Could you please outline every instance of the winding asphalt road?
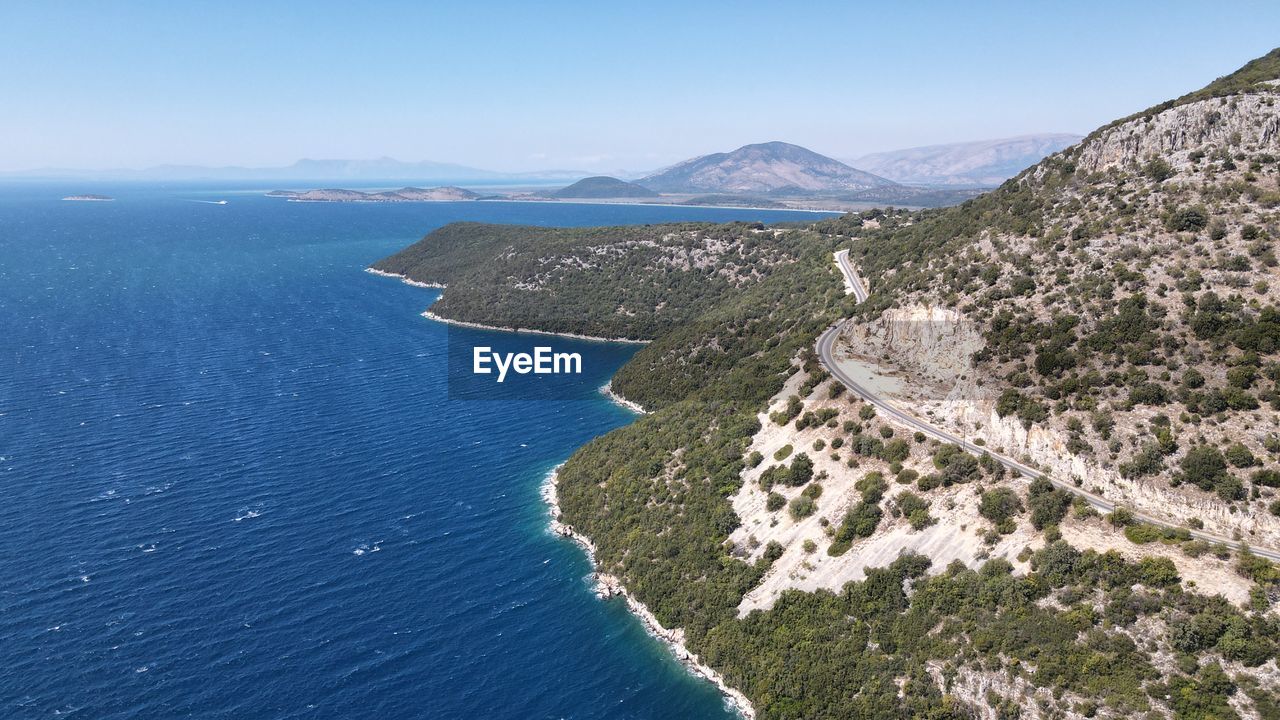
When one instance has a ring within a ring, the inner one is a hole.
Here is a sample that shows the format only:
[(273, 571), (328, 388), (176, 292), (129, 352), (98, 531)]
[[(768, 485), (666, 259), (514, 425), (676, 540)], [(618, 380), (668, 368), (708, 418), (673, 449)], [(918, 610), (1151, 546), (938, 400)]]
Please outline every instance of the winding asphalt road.
[(851, 289), (850, 292), (854, 295), (857, 302), (860, 303), (867, 300), (869, 293), (865, 285), (855, 271), (848, 258), (849, 251), (847, 249), (838, 251), (834, 255), (835, 261), (845, 278), (847, 283)]
[[(1084, 498), (1093, 507), (1103, 513), (1113, 512), (1117, 504), (1094, 493), (1048, 476), (1033, 468), (952, 434), (902, 410), (857, 382), (837, 364), (835, 356), (836, 340), (847, 320), (827, 329), (817, 341), (816, 350), (820, 360), (830, 373), (851, 392), (875, 407), (880, 415), (899, 425), (945, 443), (952, 443), (977, 456), (987, 455), (1008, 469), (1032, 479), (1044, 477), (1057, 487)], [(849, 263), (847, 249), (835, 253), (835, 260), (859, 303), (865, 301), (868, 296), (867, 289)], [(1187, 530), (1192, 537), (1212, 543), (1219, 543), (1238, 550), (1243, 544), (1222, 536), (1197, 530)], [(1169, 528), (1184, 529), (1179, 525), (1134, 511), (1134, 517), (1140, 521)], [(1280, 552), (1265, 548), (1250, 546), (1250, 552), (1273, 561), (1280, 561)]]

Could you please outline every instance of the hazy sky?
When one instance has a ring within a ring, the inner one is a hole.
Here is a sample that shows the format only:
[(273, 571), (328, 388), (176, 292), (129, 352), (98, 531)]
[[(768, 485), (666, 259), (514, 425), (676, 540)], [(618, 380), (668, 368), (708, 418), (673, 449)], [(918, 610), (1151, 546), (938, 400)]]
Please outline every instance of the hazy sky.
[(707, 2), (321, 2), (300, 2), (4, 2), (0, 14), (0, 169), (143, 167), (158, 164), (283, 165), (302, 157), (437, 160), (503, 170), (550, 169), (641, 170), (751, 142), (783, 139), (843, 159), (876, 150), (1040, 132), (1086, 132), (1111, 119), (1192, 90), (1280, 44), (1280, 2), (1075, 2), (799, 3)]

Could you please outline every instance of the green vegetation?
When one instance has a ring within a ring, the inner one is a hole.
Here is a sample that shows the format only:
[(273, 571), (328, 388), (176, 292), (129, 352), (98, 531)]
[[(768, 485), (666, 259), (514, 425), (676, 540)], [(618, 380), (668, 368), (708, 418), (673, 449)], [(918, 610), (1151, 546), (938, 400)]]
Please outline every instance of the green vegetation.
[(656, 198), (659, 194), (642, 186), (607, 176), (586, 177), (565, 187), (547, 194), (551, 197), (565, 199), (578, 198)]
[(761, 475), (760, 484), (763, 489), (768, 490), (776, 485), (782, 485), (796, 487), (805, 485), (813, 476), (813, 466), (812, 459), (805, 453), (799, 453), (794, 458), (790, 466), (786, 467), (778, 465), (769, 468)]
[(914, 530), (921, 530), (933, 524), (935, 520), (929, 513), (931, 504), (918, 495), (910, 491), (904, 491), (897, 496), (896, 502), (899, 513), (908, 520)]
[(1036, 530), (1043, 530), (1047, 527), (1056, 525), (1065, 517), (1066, 513), (1072, 502), (1071, 494), (1063, 490), (1056, 489), (1048, 479), (1041, 477), (1032, 482), (1029, 489), (1028, 502), (1031, 512), (1031, 523)]
[(882, 511), (878, 505), (864, 501), (858, 503), (848, 511), (833, 538), (832, 544), (828, 548), (828, 555), (839, 556), (848, 550), (856, 539), (869, 537), (873, 534), (883, 515)]
[[(743, 470), (766, 462), (748, 450), (762, 411), (794, 373), (802, 373), (800, 393), (768, 421), (803, 428), (830, 426), (829, 445), (839, 420), (801, 402), (827, 378), (812, 353), (817, 335), (838, 319), (871, 320), (895, 305), (926, 301), (960, 309), (987, 341), (974, 360), (999, 393), (999, 410), (1024, 424), (1065, 427), (1072, 450), (1124, 469), (1130, 477), (1169, 479), (1237, 510), (1273, 503), (1279, 441), (1272, 426), (1227, 440), (1215, 433), (1250, 413), (1280, 406), (1280, 315), (1273, 297), (1253, 296), (1253, 268), (1270, 268), (1275, 223), (1249, 215), (1251, 239), (1227, 201), (1264, 208), (1270, 185), (1184, 187), (1184, 173), (1146, 160), (1129, 172), (1094, 173), (1078, 167), (1079, 151), (1050, 159), (993, 192), (940, 212), (870, 211), (775, 232), (746, 224), (567, 230), (450, 225), (378, 267), (451, 285), (436, 310), (446, 316), (495, 324), (652, 339), (615, 377), (612, 387), (653, 412), (582, 447), (560, 471), (559, 496), (564, 519), (595, 542), (600, 570), (617, 575), (666, 627), (683, 627), (687, 645), (752, 700), (762, 720), (801, 718), (960, 718), (974, 715), (950, 691), (959, 673), (986, 673), (1049, 690), (1041, 716), (1057, 717), (1077, 707), (1110, 717), (1139, 717), (1168, 709), (1182, 717), (1231, 717), (1241, 692), (1259, 709), (1276, 705), (1266, 692), (1226, 673), (1218, 659), (1252, 668), (1276, 656), (1280, 630), (1274, 617), (1259, 612), (1280, 584), (1274, 565), (1240, 552), (1234, 568), (1262, 591), (1247, 611), (1180, 586), (1176, 567), (1164, 557), (1128, 562), (1118, 553), (1082, 552), (1061, 541), (1057, 528), (1074, 504), (1076, 518), (1092, 511), (1045, 479), (1033, 482), (1025, 502), (1000, 483), (1003, 467), (923, 437), (887, 437), (871, 405), (856, 406), (859, 420), (842, 427), (841, 454), (893, 463), (932, 456), (930, 472), (891, 468), (894, 481), (917, 486), (886, 501), (888, 482), (880, 471), (865, 474), (855, 486), (862, 497), (829, 530), (828, 554), (840, 555), (883, 525), (886, 511), (921, 530), (948, 500), (927, 491), (957, 484), (982, 482), (981, 515), (1003, 529), (1024, 513), (1049, 543), (1029, 555), (1031, 572), (1017, 577), (1004, 560), (929, 570), (929, 560), (909, 554), (836, 591), (785, 592), (771, 609), (738, 618), (738, 605), (784, 550), (773, 542), (753, 561), (759, 545), (729, 541), (739, 522), (729, 499), (741, 488)], [(767, 495), (767, 508), (805, 517), (819, 494), (810, 456), (790, 450), (761, 474), (761, 487), (806, 487), (790, 504), (780, 491)], [(1223, 553), (1144, 524), (1120, 507), (1109, 519), (1136, 543), (1180, 542), (1186, 553)], [(862, 305), (844, 294), (830, 254), (844, 247), (876, 290)], [(1263, 159), (1225, 154), (1200, 158), (1218, 173)], [(1252, 69), (1208, 92), (1256, 91)], [(1258, 248), (1218, 252), (1210, 238), (1221, 231), (1223, 244), (1239, 238)], [(1175, 669), (1152, 660), (1161, 647), (1177, 651)], [(993, 697), (987, 703), (1013, 713), (1016, 699)]]
[(771, 512), (779, 510), (787, 505), (787, 500), (784, 496), (776, 492), (769, 492), (766, 499), (766, 509)]
[(789, 512), (792, 518), (797, 521), (812, 515), (817, 509), (816, 503), (813, 498), (802, 494), (792, 499), (789, 504)]
[(1017, 494), (1011, 489), (1004, 486), (986, 491), (981, 495), (979, 507), (979, 514), (991, 522), (999, 533), (1004, 534), (1012, 533), (1016, 528), (1015, 516), (1024, 512), (1023, 504)]
[(419, 281), (448, 285), (448, 289), (431, 309), (447, 318), (492, 325), (611, 337), (650, 339), (680, 323), (687, 323), (715, 305), (720, 298), (739, 291), (794, 259), (796, 236), (760, 236), (759, 226), (740, 223), (721, 225), (698, 223), (658, 226), (587, 228), (550, 228), (455, 222), (432, 232), (422, 240), (372, 266)]

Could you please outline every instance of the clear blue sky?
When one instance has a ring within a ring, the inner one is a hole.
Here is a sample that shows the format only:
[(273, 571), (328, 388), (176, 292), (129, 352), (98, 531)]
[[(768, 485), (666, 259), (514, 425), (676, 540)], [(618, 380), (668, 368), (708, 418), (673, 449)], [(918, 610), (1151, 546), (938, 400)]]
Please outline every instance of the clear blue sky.
[(884, 149), (1039, 132), (1086, 132), (1107, 121), (1195, 88), (1280, 44), (1280, 2), (1131, 2), (851, 3), (665, 2), (312, 2), (6, 2), (0, 11), (0, 171), (40, 167), (142, 167), (163, 163), (277, 165), (308, 157), (429, 159), (503, 170), (550, 168), (641, 170), (751, 142), (784, 139), (842, 159)]

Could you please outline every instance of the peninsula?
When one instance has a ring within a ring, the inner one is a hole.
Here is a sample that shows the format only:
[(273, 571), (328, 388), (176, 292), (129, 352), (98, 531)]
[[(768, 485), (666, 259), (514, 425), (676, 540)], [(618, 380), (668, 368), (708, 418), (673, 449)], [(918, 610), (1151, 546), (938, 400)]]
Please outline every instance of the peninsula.
[(321, 189), (302, 191), (276, 190), (267, 193), (267, 197), (282, 198), (292, 202), (354, 202), (377, 203), (428, 202), (447, 202), (468, 201), (480, 198), (479, 194), (463, 188), (451, 186), (430, 188), (405, 187), (398, 190), (371, 192), (343, 189)]

